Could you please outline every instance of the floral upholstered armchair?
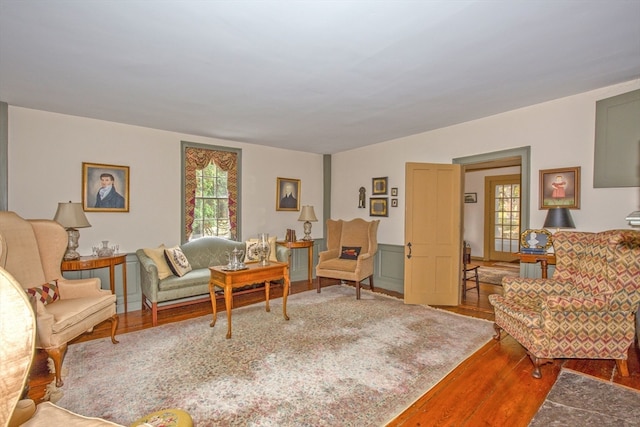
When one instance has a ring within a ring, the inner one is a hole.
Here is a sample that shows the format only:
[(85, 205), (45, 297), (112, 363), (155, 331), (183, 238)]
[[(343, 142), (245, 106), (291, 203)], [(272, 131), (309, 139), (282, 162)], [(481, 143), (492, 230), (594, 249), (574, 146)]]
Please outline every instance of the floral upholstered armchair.
[(500, 340), (500, 333), (503, 329), (525, 347), (534, 365), (533, 377), (541, 378), (540, 366), (557, 358), (614, 359), (622, 376), (629, 376), (627, 361), (629, 347), (634, 344), (635, 332), (635, 316), (640, 300), (640, 232), (631, 230), (613, 230), (598, 233), (578, 232), (557, 232), (552, 239), (556, 257), (556, 267), (553, 277), (548, 279), (536, 279), (509, 277), (503, 279), (504, 295), (490, 295), (489, 299), (495, 310), (496, 339)]
[(356, 298), (360, 300), (360, 284), (365, 279), (369, 279), (370, 290), (374, 290), (373, 276), (374, 272), (374, 256), (377, 251), (377, 231), (380, 220), (368, 221), (358, 218), (349, 221), (327, 219), (327, 251), (319, 252), (319, 261), (316, 267), (317, 285), (317, 293), (321, 291), (320, 277), (331, 278), (355, 282), (356, 290)]

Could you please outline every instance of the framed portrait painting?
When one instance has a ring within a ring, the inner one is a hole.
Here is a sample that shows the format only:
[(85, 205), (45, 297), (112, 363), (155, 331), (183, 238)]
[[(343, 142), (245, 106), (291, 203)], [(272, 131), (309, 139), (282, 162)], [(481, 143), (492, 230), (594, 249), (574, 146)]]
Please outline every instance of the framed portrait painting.
[(82, 162), (82, 190), (83, 210), (90, 212), (129, 212), (129, 167), (113, 165)]
[(540, 194), (539, 198), (540, 204), (540, 209), (548, 209), (556, 207), (563, 207), (571, 209), (580, 209), (580, 167), (570, 167), (568, 168), (563, 168), (540, 170), (540, 179), (539, 188)]
[(283, 178), (277, 177), (276, 194), (276, 211), (300, 211), (300, 199), (301, 183), (299, 179)]

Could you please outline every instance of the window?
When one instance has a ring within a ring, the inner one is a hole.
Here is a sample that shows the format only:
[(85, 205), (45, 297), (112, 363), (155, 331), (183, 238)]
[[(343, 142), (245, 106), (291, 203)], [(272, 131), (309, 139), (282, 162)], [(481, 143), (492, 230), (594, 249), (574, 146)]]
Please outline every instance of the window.
[(187, 241), (206, 236), (216, 236), (235, 240), (239, 234), (238, 220), (239, 216), (239, 190), (240, 184), (239, 175), (241, 150), (229, 148), (182, 142), (183, 190), (183, 225), (182, 240)]

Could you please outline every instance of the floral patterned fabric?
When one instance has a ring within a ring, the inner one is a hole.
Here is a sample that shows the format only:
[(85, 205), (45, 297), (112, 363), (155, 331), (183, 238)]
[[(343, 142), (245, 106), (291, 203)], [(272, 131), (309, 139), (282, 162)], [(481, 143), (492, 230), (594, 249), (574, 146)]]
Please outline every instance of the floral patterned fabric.
[(506, 276), (503, 282), (504, 295), (491, 295), (489, 299), (495, 310), (495, 323), (511, 335), (527, 349), (532, 356), (543, 359), (562, 358), (594, 358), (626, 360), (629, 347), (633, 344), (635, 331), (635, 313), (640, 302), (640, 232), (632, 230), (613, 230), (598, 233), (578, 232), (556, 232), (553, 243), (556, 256), (556, 271), (551, 279), (532, 279)]

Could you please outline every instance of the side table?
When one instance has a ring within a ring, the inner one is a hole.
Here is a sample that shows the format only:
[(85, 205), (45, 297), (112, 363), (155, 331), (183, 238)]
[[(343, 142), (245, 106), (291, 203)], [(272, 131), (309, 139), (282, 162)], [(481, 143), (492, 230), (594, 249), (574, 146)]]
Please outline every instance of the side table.
[(61, 267), (61, 271), (76, 271), (89, 270), (107, 267), (109, 267), (110, 279), (110, 289), (113, 294), (115, 294), (115, 288), (114, 271), (116, 265), (122, 265), (123, 288), (124, 296), (124, 311), (127, 312), (127, 292), (126, 269), (126, 254), (115, 254), (109, 257), (82, 256), (78, 259), (72, 260), (63, 260)]
[(541, 272), (542, 270), (542, 278), (548, 278), (548, 265), (555, 265), (556, 261), (555, 254), (536, 254), (520, 253), (519, 251), (518, 255), (520, 259), (520, 262), (529, 263), (536, 263), (540, 262)]
[[(291, 250), (296, 249), (306, 248), (308, 256), (308, 282), (310, 287), (312, 284), (313, 254), (314, 240), (298, 240), (296, 241), (278, 241), (277, 244), (281, 246), (284, 246)], [(289, 256), (289, 273), (291, 270), (291, 262), (292, 254), (290, 251)]]

